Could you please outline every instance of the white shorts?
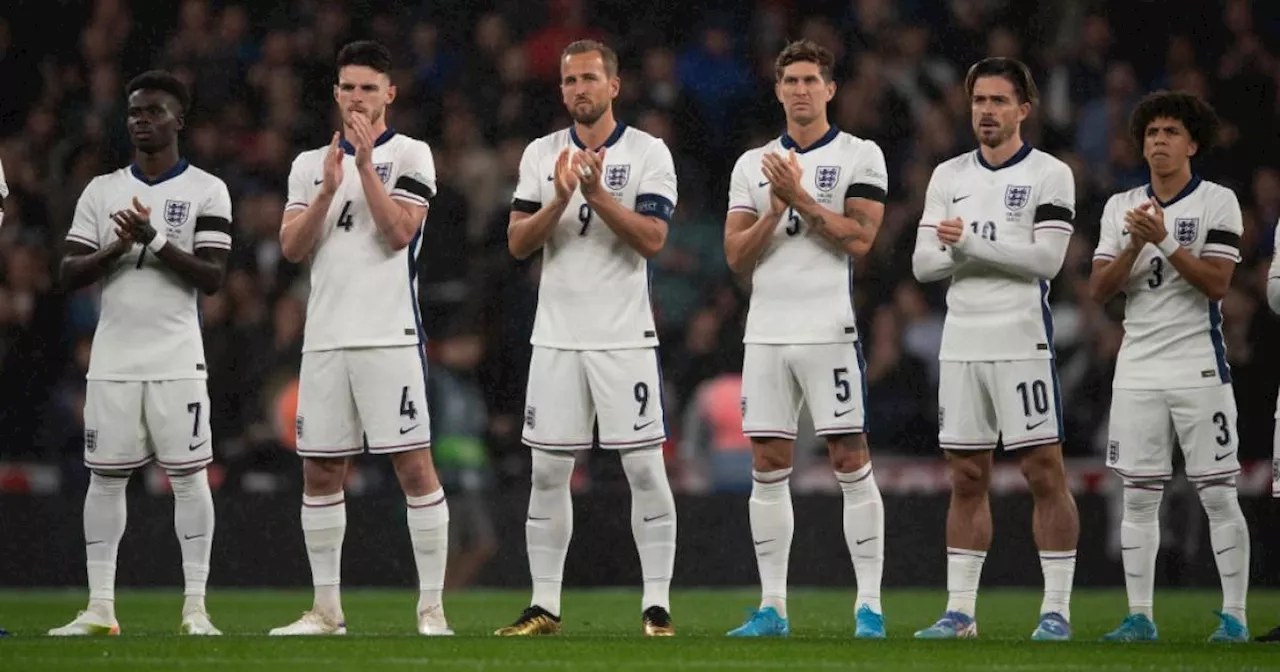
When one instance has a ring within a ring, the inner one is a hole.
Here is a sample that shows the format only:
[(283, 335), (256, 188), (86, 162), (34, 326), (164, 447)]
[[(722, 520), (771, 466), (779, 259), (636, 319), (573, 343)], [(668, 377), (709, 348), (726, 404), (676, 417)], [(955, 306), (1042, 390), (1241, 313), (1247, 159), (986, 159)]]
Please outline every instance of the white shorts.
[(743, 433), (749, 437), (795, 439), (801, 405), (807, 404), (816, 434), (822, 436), (866, 432), (865, 387), (864, 363), (859, 342), (845, 343), (781, 345), (763, 344), (746, 344), (744, 350), (742, 393)]
[(1006, 451), (1062, 442), (1062, 411), (1058, 378), (1054, 359), (981, 362), (940, 361), (938, 405), (939, 443), (944, 450), (993, 450), (999, 443)]
[(145, 465), (154, 459), (169, 472), (198, 470), (211, 462), (213, 457), (209, 416), (210, 403), (205, 379), (181, 379), (164, 381), (87, 381), (84, 415), (84, 464), (94, 470), (131, 470)]
[[(1272, 472), (1272, 496), (1275, 498), (1280, 498), (1280, 417), (1277, 417), (1274, 430)], [(1280, 416), (1280, 412), (1276, 415)]]
[(586, 351), (556, 349), (534, 346), (530, 363), (522, 439), (529, 447), (546, 450), (581, 450), (593, 447), (593, 431), (597, 426), (600, 447), (610, 449), (630, 449), (662, 444), (666, 439), (660, 371), (656, 348)]
[(305, 352), (301, 362), (296, 423), (297, 454), (304, 457), (332, 458), (359, 454), (367, 450), (375, 455), (430, 448), (430, 423), (426, 395), (426, 360), (421, 348), (416, 346), (394, 346)]
[(1172, 453), (1175, 440), (1181, 446), (1188, 480), (1198, 481), (1231, 476), (1241, 472), (1238, 458), (1237, 409), (1231, 384), (1210, 387), (1167, 390), (1114, 389), (1110, 412), (1109, 435), (1106, 464), (1123, 477), (1132, 480), (1169, 480), (1173, 474)]

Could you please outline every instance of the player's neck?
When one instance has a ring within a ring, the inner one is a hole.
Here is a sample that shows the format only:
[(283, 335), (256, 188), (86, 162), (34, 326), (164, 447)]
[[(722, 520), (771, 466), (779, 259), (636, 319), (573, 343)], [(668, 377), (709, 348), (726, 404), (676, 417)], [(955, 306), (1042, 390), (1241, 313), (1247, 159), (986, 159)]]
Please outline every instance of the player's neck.
[(618, 124), (611, 110), (607, 110), (594, 124), (588, 125), (577, 122), (574, 123), (574, 131), (577, 137), (587, 148), (594, 149), (603, 146), (613, 134)]
[(1182, 192), (1194, 177), (1189, 163), (1174, 172), (1161, 176), (1152, 171), (1150, 183), (1152, 192), (1161, 203), (1169, 202)]
[(144, 176), (153, 180), (169, 172), (178, 164), (181, 158), (176, 144), (155, 153), (151, 153), (135, 150), (133, 162)]
[(1002, 166), (1010, 160), (1023, 148), (1024, 144), (1019, 133), (1014, 133), (1012, 136), (996, 147), (990, 147), (986, 145), (980, 144), (979, 148), (982, 158), (988, 165), (996, 167)]
[(808, 148), (828, 134), (831, 128), (829, 120), (824, 117), (805, 125), (792, 122), (787, 123), (787, 134), (800, 149)]

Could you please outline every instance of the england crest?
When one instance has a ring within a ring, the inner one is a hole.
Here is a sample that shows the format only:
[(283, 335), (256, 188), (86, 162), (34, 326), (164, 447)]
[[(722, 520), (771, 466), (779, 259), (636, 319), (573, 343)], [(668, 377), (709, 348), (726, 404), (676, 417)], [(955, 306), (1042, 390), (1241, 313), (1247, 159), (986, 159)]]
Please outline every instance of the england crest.
[(190, 202), (171, 200), (166, 200), (164, 211), (164, 218), (167, 225), (174, 226), (179, 226), (185, 223), (188, 219), (190, 208)]
[(605, 167), (604, 183), (607, 188), (615, 191), (620, 190), (625, 187), (629, 180), (630, 168), (629, 164), (611, 165)]
[(1028, 186), (1020, 186), (1010, 185), (1006, 187), (1005, 200), (1006, 207), (1013, 212), (1021, 209), (1027, 205), (1032, 187)]
[(374, 164), (374, 170), (384, 184), (388, 182), (390, 177), (393, 164), (390, 162), (385, 163)]
[(821, 191), (828, 192), (835, 188), (839, 180), (841, 168), (838, 166), (819, 166), (816, 173), (815, 182), (817, 188)]
[(1199, 218), (1178, 218), (1175, 220), (1174, 231), (1175, 240), (1182, 246), (1190, 246), (1195, 242), (1198, 236), (1198, 230)]
[(94, 429), (84, 429), (84, 441), (86, 452), (91, 453), (95, 452), (97, 441), (97, 431)]

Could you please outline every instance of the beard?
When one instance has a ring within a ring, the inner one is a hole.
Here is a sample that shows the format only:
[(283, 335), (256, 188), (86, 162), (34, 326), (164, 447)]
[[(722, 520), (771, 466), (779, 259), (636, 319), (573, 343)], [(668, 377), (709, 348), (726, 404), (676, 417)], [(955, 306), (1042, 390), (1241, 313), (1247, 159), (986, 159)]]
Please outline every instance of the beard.
[(359, 111), (353, 110), (348, 111), (346, 120), (344, 122), (346, 125), (350, 125), (350, 120), (352, 115), (359, 114), (364, 115), (371, 125), (375, 125), (383, 118), (384, 109), (372, 110), (367, 109)]
[(991, 148), (998, 147), (1011, 138), (1015, 130), (1016, 126), (1002, 126), (997, 128), (987, 129), (980, 126), (977, 130), (977, 138), (981, 144)]
[(592, 126), (600, 119), (608, 108), (608, 103), (604, 104), (594, 105), (584, 112), (578, 112), (579, 107), (576, 103), (569, 108), (570, 114), (574, 121), (585, 126)]

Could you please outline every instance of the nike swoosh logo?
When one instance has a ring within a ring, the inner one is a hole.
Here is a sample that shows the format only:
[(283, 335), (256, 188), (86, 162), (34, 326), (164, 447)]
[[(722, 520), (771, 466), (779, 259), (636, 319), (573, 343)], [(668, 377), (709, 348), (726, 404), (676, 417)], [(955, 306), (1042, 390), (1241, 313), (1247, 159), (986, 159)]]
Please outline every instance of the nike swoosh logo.
[(320, 185), (323, 183), (323, 179), (318, 179), (314, 181), (314, 185)]
[(1030, 423), (1026, 424), (1026, 430), (1029, 431), (1034, 429), (1046, 423), (1048, 420), (1047, 418), (1043, 420), (1034, 424)]
[(874, 536), (868, 538), (856, 540), (855, 543), (857, 545), (861, 545), (865, 543), (879, 538), (878, 536)]
[(554, 177), (553, 175), (549, 175), (548, 177), (547, 175), (546, 181), (554, 181)]
[(643, 521), (647, 523), (667, 517), (669, 514), (665, 513), (650, 517), (648, 516), (643, 517)]
[(1221, 555), (1227, 552), (1237, 548), (1237, 547), (1238, 546), (1234, 545), (1216, 552), (1215, 551), (1216, 555)]
[(1230, 452), (1222, 455), (1215, 455), (1214, 457), (1215, 461), (1220, 461), (1229, 457), (1235, 453), (1235, 450)]
[(952, 201), (953, 203), (957, 203), (966, 199), (970, 197), (972, 195), (964, 195), (966, 196), (954, 197), (953, 197)]
[(104, 543), (104, 540), (97, 540), (95, 541), (86, 541), (85, 544), (87, 546), (99, 544)]
[(854, 408), (850, 408), (843, 411), (834, 412), (834, 417), (838, 418), (848, 414), (855, 410)]
[(643, 424), (639, 424), (633, 425), (633, 431), (638, 431), (643, 429), (655, 423), (656, 419)]
[(404, 435), (416, 429), (420, 426), (420, 423), (414, 425), (407, 428), (400, 428), (399, 431), (400, 435)]
[(189, 445), (189, 451), (194, 451), (198, 449), (204, 445), (209, 441), (207, 439), (196, 444)]
[(183, 536), (184, 540), (191, 540), (199, 538), (206, 536), (202, 533), (203, 534), (189, 535), (185, 535)]
[(1125, 547), (1121, 547), (1122, 552), (1125, 551), (1137, 550), (1143, 548), (1140, 546), (1129, 547)]
[(551, 517), (542, 517), (528, 516), (528, 520), (533, 521), (549, 521)]
[(767, 543), (774, 541), (775, 541), (775, 538), (770, 538), (772, 539), (768, 539), (754, 542), (754, 545), (758, 546)]
[(769, 185), (769, 181), (763, 181), (758, 184), (758, 187), (764, 187), (768, 185)]

